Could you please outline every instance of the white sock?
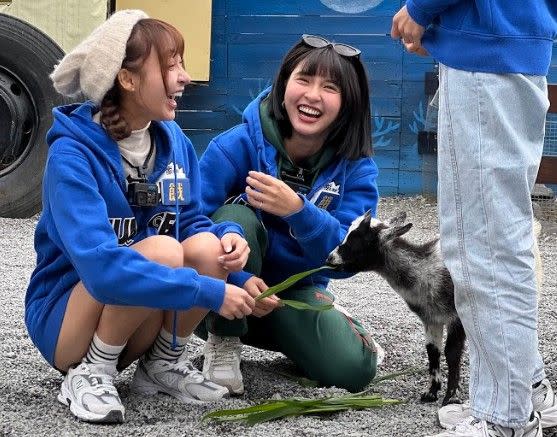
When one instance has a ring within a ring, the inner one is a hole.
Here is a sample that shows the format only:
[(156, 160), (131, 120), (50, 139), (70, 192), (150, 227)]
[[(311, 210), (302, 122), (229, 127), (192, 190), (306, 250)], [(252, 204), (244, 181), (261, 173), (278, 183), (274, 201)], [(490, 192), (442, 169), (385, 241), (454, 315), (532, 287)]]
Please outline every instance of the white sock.
[(173, 338), (173, 334), (162, 328), (154, 342), (147, 356), (150, 359), (162, 359), (168, 361), (176, 361), (181, 356), (185, 349), (187, 343), (188, 337), (184, 337), (176, 336), (175, 339), (176, 343), (174, 349), (172, 349)]
[(110, 366), (115, 369), (120, 355), (125, 346), (126, 345), (110, 345), (103, 342), (98, 336), (96, 332), (95, 332), (88, 351), (83, 360), (84, 362), (95, 365), (100, 364)]

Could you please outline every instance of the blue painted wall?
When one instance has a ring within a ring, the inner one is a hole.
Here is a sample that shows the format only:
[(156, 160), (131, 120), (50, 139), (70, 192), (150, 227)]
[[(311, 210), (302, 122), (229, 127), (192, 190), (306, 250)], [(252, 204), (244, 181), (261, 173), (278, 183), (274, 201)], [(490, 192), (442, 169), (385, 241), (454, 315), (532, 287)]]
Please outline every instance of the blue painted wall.
[[(354, 45), (362, 49), (362, 58), (370, 75), (373, 137), (376, 161), (380, 169), (379, 184), (381, 195), (434, 193), (436, 184), (436, 161), (434, 156), (417, 154), (417, 132), (424, 128), (427, 100), (424, 90), (424, 75), (434, 69), (433, 60), (406, 54), (399, 43), (389, 38), (392, 17), (401, 6), (400, 0), (221, 0), (213, 0), (212, 34), (210, 80), (207, 86), (190, 87), (181, 102), (177, 120), (192, 141), (200, 155), (212, 137), (241, 121), (241, 111), (261, 90), (270, 85), (285, 53), (304, 33), (320, 34), (330, 39)], [(557, 61), (551, 68), (550, 81), (557, 82)], [(557, 60), (557, 49), (553, 56)]]

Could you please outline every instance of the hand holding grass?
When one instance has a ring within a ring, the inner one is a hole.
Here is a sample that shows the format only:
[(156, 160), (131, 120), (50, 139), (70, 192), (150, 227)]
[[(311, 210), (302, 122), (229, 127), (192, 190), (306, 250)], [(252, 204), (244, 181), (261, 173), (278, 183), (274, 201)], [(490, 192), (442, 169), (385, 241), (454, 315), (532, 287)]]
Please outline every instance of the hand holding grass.
[(255, 299), (255, 306), (252, 315), (258, 317), (262, 317), (268, 314), (281, 305), (280, 299), (273, 295), (262, 299), (257, 299), (262, 293), (269, 289), (264, 280), (256, 276), (252, 276), (244, 285), (244, 289)]
[[(323, 266), (318, 268), (313, 269), (293, 275), (282, 282), (271, 287), (257, 296), (255, 299), (257, 305), (257, 302), (267, 298), (287, 289), (294, 285), (295, 283), (304, 278), (321, 270), (332, 268), (328, 266)], [(280, 302), (285, 305), (292, 307), (299, 310), (309, 310), (320, 311), (332, 309), (334, 304), (312, 305), (304, 302), (292, 300), (281, 299)]]

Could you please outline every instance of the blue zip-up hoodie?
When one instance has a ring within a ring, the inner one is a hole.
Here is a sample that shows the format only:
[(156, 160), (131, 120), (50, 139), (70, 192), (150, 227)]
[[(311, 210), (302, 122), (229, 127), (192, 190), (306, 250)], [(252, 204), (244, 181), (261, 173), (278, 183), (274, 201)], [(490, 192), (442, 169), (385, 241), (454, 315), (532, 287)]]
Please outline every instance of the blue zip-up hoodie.
[(406, 6), (411, 17), (419, 24), (427, 28), (421, 43), (435, 59), (443, 64), (453, 68), (468, 71), (504, 74), (509, 73), (517, 73), (547, 76), (551, 60), (553, 41), (557, 35), (557, 0), (407, 0)]
[[(378, 196), (376, 181), (378, 170), (372, 158), (352, 160), (337, 158), (320, 173), (309, 193), (303, 198), (303, 208), (298, 212), (283, 218), (264, 213), (260, 215), (268, 232), (268, 247), (261, 276), (269, 286), (279, 283), (293, 274), (323, 265), (329, 253), (343, 240), (352, 221), (369, 209), (376, 215)], [(203, 188), (203, 197), (206, 215), (211, 214), (233, 196), (245, 196), (246, 178), (250, 170), (256, 170), (277, 177), (277, 149), (264, 138), (259, 112), (260, 102), (270, 91), (269, 87), (248, 105), (243, 114), (243, 123), (218, 136), (212, 140), (200, 160), (200, 165)], [(306, 278), (301, 284), (315, 284), (326, 286), (329, 280), (326, 276), (314, 274), (312, 278)], [(251, 275), (245, 272), (230, 274), (229, 280), (241, 286)], [(330, 272), (327, 276), (344, 277), (347, 276)]]
[[(80, 279), (96, 301), (106, 304), (140, 306), (164, 309), (184, 310), (197, 306), (218, 311), (223, 302), (225, 286), (224, 281), (201, 275), (191, 268), (170, 268), (148, 260), (129, 246), (149, 236), (159, 234), (175, 235), (176, 221), (180, 241), (202, 231), (212, 232), (220, 238), (229, 231), (244, 235), (240, 226), (229, 222), (216, 225), (203, 215), (200, 199), (200, 180), (198, 163), (193, 146), (175, 122), (152, 122), (152, 128), (155, 135), (156, 155), (153, 173), (149, 176), (149, 182), (157, 182), (164, 178), (174, 178), (174, 172), (189, 179), (191, 190), (189, 203), (181, 207), (160, 204), (153, 207), (131, 207), (126, 199), (126, 182), (118, 146), (92, 118), (97, 109), (90, 102), (79, 105), (71, 105), (53, 109), (54, 123), (47, 136), (49, 148), (43, 183), (43, 209), (35, 233), (35, 249), (37, 253), (37, 265), (31, 277), (25, 300), (25, 319), (31, 337), (48, 361), (52, 363), (54, 350), (64, 313), (52, 315), (52, 311), (63, 311), (66, 305), (60, 305), (60, 299), (68, 299), (70, 291)], [(50, 325), (45, 329), (47, 318)]]

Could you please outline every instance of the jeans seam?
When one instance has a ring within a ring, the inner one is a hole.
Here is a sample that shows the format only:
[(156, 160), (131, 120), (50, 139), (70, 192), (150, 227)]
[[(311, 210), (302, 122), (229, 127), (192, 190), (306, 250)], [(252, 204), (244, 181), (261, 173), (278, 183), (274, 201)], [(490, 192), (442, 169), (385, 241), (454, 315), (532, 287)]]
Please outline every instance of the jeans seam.
[[(483, 161), (482, 157), (483, 153), (482, 128), (485, 124), (486, 119), (482, 115), (483, 100), (480, 94), (480, 79), (478, 75), (473, 74), (476, 96), (477, 100), (479, 133), (478, 140), (479, 141), (478, 160), (480, 171), (479, 179), (481, 204), (484, 215), (483, 219), (485, 221), (489, 253), (490, 258), (493, 260), (493, 253), (491, 245), (492, 237), (490, 233), (489, 218), (487, 212), (486, 203), (484, 195), (484, 176)], [(483, 335), (480, 331), (478, 326), (478, 332), (482, 345), (481, 349), (490, 372), (494, 386), (489, 409), (494, 410), (497, 401), (498, 391), (498, 384), (492, 364), (488, 358), (489, 356), (485, 350), (483, 339)], [(492, 264), (491, 271), (491, 289), (494, 289), (495, 283), (495, 276)], [(498, 294), (495, 294), (496, 306), (500, 314), (500, 308)], [(507, 353), (507, 345), (503, 342), (505, 353)], [(509, 379), (509, 372), (507, 371), (507, 378)], [(506, 382), (510, 386), (510, 379)], [(507, 360), (507, 370), (508, 370), (509, 365)], [(510, 407), (510, 398), (509, 400), (509, 409)]]

